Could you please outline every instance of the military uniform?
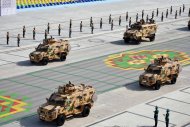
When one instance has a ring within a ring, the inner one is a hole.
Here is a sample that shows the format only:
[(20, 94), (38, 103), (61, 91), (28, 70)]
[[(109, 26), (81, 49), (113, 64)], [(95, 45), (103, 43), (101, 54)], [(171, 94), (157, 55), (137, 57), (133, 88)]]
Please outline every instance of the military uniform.
[(45, 40), (47, 40), (47, 34), (48, 34), (46, 29), (45, 32)]
[(176, 9), (175, 18), (176, 20), (177, 18), (177, 11)]
[(80, 32), (82, 32), (82, 22), (81, 20), (80, 27)]
[(24, 25), (23, 28), (23, 38), (25, 38), (26, 29)]
[(33, 40), (35, 40), (36, 31), (35, 30), (35, 26), (33, 29)]
[(185, 10), (185, 5), (183, 3), (183, 13)]
[(110, 13), (109, 20), (109, 24), (111, 24), (111, 15)]
[(152, 11), (152, 20), (154, 17), (154, 11)]
[(138, 12), (136, 15), (136, 22), (138, 22)]
[(90, 27), (92, 27), (92, 22), (93, 24), (92, 16), (90, 19)]
[(157, 10), (156, 15), (158, 18), (159, 11), (158, 7)]
[(144, 17), (144, 10), (142, 10), (142, 20)]
[(170, 10), (170, 14), (172, 14), (172, 10), (173, 10), (171, 5)]
[(168, 8), (166, 11), (166, 18), (168, 18)]
[(17, 39), (17, 46), (20, 47), (20, 34), (18, 34)]
[(101, 17), (100, 22), (100, 29), (102, 29), (102, 23), (103, 25), (102, 19)]
[(148, 18), (148, 13), (146, 17), (146, 22), (148, 22), (149, 16)]
[(111, 30), (113, 30), (113, 19), (111, 22)]
[(162, 11), (161, 20), (163, 23), (164, 15), (163, 17), (163, 13)]
[(48, 22), (47, 29), (48, 34), (49, 34), (50, 28), (50, 24)]
[(72, 19), (70, 19), (70, 24), (69, 28), (73, 27), (72, 26)]
[(70, 26), (69, 31), (69, 38), (71, 38), (72, 30)]
[(131, 25), (131, 16), (129, 19), (129, 28)]
[(61, 25), (59, 23), (58, 28), (58, 34), (60, 37), (61, 31)]
[(180, 6), (179, 12), (179, 16), (181, 16), (181, 8)]
[(170, 126), (169, 125), (169, 109), (167, 109), (165, 117), (166, 127)]
[(121, 24), (121, 15), (119, 18), (119, 27)]
[(157, 105), (155, 108), (154, 114), (155, 126), (156, 127), (157, 127), (158, 121), (158, 117), (159, 111)]
[(126, 12), (126, 21), (128, 21), (128, 12)]
[(93, 22), (92, 21), (91, 30), (91, 34), (93, 34), (94, 26)]
[(7, 41), (7, 45), (9, 45), (9, 33), (8, 31), (6, 37)]
[(188, 15), (190, 18), (190, 7), (189, 9)]

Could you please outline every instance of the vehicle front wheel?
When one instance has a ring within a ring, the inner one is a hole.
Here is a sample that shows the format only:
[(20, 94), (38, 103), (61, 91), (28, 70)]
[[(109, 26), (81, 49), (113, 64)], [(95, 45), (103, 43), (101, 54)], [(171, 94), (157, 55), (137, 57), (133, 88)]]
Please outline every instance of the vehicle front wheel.
[(143, 83), (142, 85), (140, 81), (139, 82), (139, 86), (142, 87), (143, 87)]
[(161, 86), (161, 82), (159, 81), (157, 81), (154, 88), (155, 90), (159, 90)]
[(86, 105), (87, 106), (84, 106), (82, 113), (81, 113), (83, 117), (87, 117), (89, 115), (90, 111), (90, 107)]
[(155, 39), (155, 34), (151, 35), (151, 37), (149, 37), (150, 42), (154, 41)]
[(175, 76), (173, 76), (171, 80), (171, 84), (175, 84), (177, 80), (177, 77)]
[(59, 115), (56, 120), (56, 122), (58, 126), (62, 126), (65, 122), (66, 117), (64, 116), (66, 115)]
[(125, 38), (124, 41), (125, 43), (129, 43), (130, 41), (130, 39), (129, 38)]
[(62, 53), (60, 57), (61, 62), (62, 61), (65, 61), (66, 59), (66, 54), (64, 53)]
[(47, 65), (48, 63), (48, 59), (46, 58), (44, 58), (41, 62), (42, 65)]

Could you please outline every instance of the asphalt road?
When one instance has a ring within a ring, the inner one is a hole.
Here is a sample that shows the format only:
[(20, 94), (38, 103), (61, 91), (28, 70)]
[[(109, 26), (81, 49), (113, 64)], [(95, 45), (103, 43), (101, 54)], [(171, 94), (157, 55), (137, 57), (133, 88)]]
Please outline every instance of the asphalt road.
[[(114, 68), (108, 67), (104, 61), (108, 56), (104, 56), (75, 63), (48, 69), (31, 73), (6, 79), (0, 80), (0, 92), (3, 93), (3, 96), (8, 96), (12, 95), (14, 99), (19, 99), (23, 100), (27, 105), (23, 107), (27, 111), (14, 114), (10, 118), (6, 119), (1, 119), (0, 122), (2, 124), (11, 120), (19, 119), (27, 116), (28, 115), (36, 114), (36, 111), (39, 105), (45, 102), (45, 98), (49, 96), (54, 91), (55, 91), (58, 86), (66, 83), (70, 81), (77, 84), (82, 83), (86, 84), (91, 85), (96, 88), (98, 94), (99, 94), (121, 87), (133, 84), (138, 80), (139, 75), (143, 71), (135, 70), (125, 70)], [(134, 51), (149, 50), (172, 50), (181, 52), (185, 52), (186, 54), (190, 55), (190, 51), (188, 45), (190, 45), (190, 37), (185, 37), (187, 38), (173, 40), (173, 41), (166, 42), (163, 44), (157, 44), (136, 49)]]

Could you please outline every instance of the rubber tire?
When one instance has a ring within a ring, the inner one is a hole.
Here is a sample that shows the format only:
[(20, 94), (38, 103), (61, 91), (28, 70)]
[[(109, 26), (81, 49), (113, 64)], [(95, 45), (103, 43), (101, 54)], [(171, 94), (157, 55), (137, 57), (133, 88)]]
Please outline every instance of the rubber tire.
[(151, 35), (151, 37), (149, 37), (150, 42), (154, 41), (155, 39), (155, 34)]
[(188, 27), (188, 30), (190, 30), (190, 24)]
[(142, 87), (143, 87), (143, 83), (142, 85), (140, 82), (139, 80), (139, 86)]
[(161, 86), (161, 82), (159, 81), (157, 81), (154, 88), (155, 90), (159, 90)]
[(66, 54), (62, 53), (60, 57), (60, 61), (65, 61), (66, 59)]
[(66, 119), (65, 115), (59, 115), (56, 120), (56, 122), (57, 126), (61, 126), (65, 123), (65, 119)]
[(137, 40), (135, 41), (137, 45), (141, 44), (141, 41), (139, 40)]
[(175, 84), (177, 80), (177, 78), (178, 77), (174, 76), (173, 77), (171, 80), (171, 84)]
[(84, 106), (82, 113), (81, 112), (82, 117), (87, 117), (89, 115), (90, 111), (90, 107), (88, 106)]
[(130, 39), (126, 38), (124, 40), (125, 43), (129, 43)]
[(48, 59), (46, 58), (44, 58), (41, 62), (42, 65), (47, 65), (48, 63)]

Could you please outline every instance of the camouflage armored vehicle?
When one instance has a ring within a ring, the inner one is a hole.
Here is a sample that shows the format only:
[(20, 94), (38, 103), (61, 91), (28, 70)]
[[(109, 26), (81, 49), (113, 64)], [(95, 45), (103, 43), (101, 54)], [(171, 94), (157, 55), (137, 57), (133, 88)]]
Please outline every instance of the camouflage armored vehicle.
[(91, 107), (92, 107), (96, 98), (95, 89), (91, 86), (87, 86), (83, 84), (77, 86), (69, 82), (68, 84), (61, 86), (58, 87), (58, 91), (53, 93), (50, 97), (46, 99), (47, 101), (45, 104), (41, 105), (37, 111), (39, 116), (39, 119), (43, 121), (49, 121), (47, 122), (56, 121), (57, 125), (60, 126), (64, 124), (66, 118), (70, 116), (77, 115), (81, 115), (82, 117), (86, 117), (89, 115)]
[(154, 21), (155, 20), (150, 20), (150, 22), (146, 22), (145, 24), (144, 20), (141, 19), (140, 22), (139, 22), (132, 24), (130, 28), (126, 30), (125, 34), (124, 32), (124, 36), (123, 38), (125, 43), (127, 43), (131, 42), (136, 44), (140, 44), (143, 39), (148, 38), (149, 38), (150, 41), (154, 41), (155, 39), (155, 34), (157, 30), (157, 26)]
[(31, 63), (39, 63), (43, 65), (47, 65), (49, 61), (57, 59), (60, 59), (62, 61), (66, 60), (66, 58), (71, 48), (71, 47), (68, 41), (66, 40), (61, 40), (63, 39), (57, 40), (53, 38), (50, 38), (46, 40), (43, 40), (43, 44), (39, 44), (35, 51), (31, 52), (29, 56)]
[(150, 64), (147, 68), (144, 73), (139, 76), (139, 85), (142, 86), (148, 86), (152, 87), (156, 90), (159, 90), (162, 84), (168, 83), (175, 84), (177, 80), (180, 70), (181, 72), (181, 67), (178, 61), (179, 60), (173, 60), (173, 62), (170, 58), (162, 57), (154, 60), (154, 63)]
[(190, 31), (190, 19), (188, 22), (188, 28)]

